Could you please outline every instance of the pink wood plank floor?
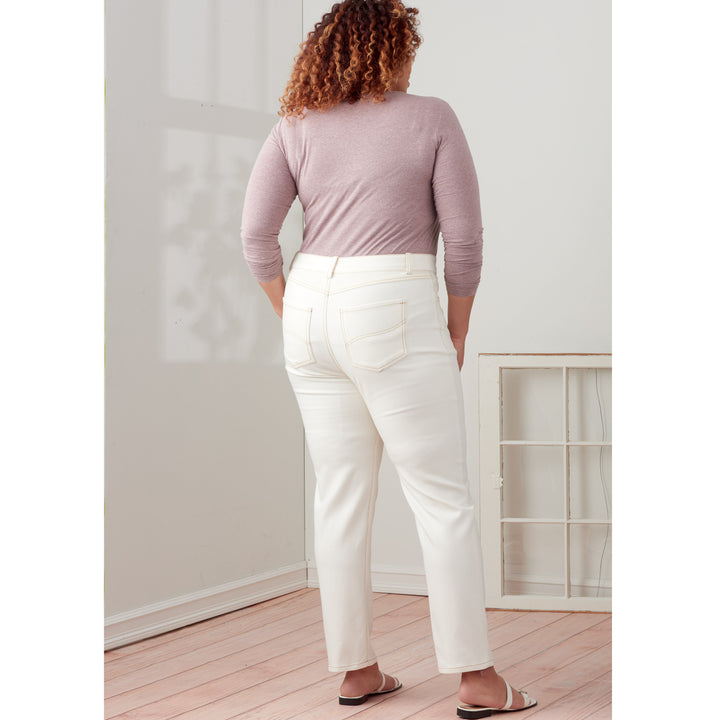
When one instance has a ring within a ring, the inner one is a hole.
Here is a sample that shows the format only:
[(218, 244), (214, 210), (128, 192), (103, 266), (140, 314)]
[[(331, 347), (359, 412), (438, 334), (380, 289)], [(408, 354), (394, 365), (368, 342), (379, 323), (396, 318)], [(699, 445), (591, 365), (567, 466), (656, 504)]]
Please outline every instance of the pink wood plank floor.
[[(435, 720), (456, 718), (456, 692), (459, 676), (438, 674), (432, 644), (427, 597), (376, 593), (374, 599), (374, 645), (380, 657), (381, 669), (401, 677), (404, 688), (392, 695), (376, 698), (361, 706), (339, 706), (337, 696), (341, 676), (327, 672), (318, 590), (305, 589), (105, 653), (106, 683), (105, 718), (116, 720), (237, 720), (315, 720), (352, 718), (356, 720)], [(490, 611), (488, 615), (494, 658), (498, 671), (538, 700), (538, 706), (512, 717), (555, 720), (608, 720), (611, 716), (611, 614), (595, 613)]]

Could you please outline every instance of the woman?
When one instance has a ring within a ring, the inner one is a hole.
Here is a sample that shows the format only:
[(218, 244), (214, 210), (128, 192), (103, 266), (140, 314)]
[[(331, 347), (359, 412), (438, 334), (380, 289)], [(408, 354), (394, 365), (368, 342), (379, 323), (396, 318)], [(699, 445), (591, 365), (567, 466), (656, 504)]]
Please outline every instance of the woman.
[[(260, 152), (249, 181), (242, 219), (243, 254), (282, 321), (286, 369), (298, 402), (317, 479), (314, 510), (316, 559), (330, 672), (345, 672), (339, 703), (360, 704), (371, 696), (399, 690), (400, 680), (381, 674), (370, 640), (371, 623), (370, 536), (383, 446), (395, 467), (416, 520), (425, 565), (434, 643), (440, 673), (461, 673), (458, 714), (466, 718), (486, 717), (493, 709), (520, 710), (537, 704), (523, 691), (515, 691), (495, 672), (488, 641), (480, 541), (467, 480), (464, 415), (460, 376), (471, 307), (479, 283), (482, 258), (482, 234), (478, 184), (469, 148), (455, 114), (444, 100), (407, 94), (412, 63), (419, 43), (415, 8), (407, 8), (398, 0), (344, 0), (323, 16), (302, 46), (282, 101), (281, 116)], [(277, 234), (296, 194), (305, 209), (304, 239), (285, 281)], [(443, 235), (448, 308), (447, 326), (439, 303), (436, 258), (439, 230)]]

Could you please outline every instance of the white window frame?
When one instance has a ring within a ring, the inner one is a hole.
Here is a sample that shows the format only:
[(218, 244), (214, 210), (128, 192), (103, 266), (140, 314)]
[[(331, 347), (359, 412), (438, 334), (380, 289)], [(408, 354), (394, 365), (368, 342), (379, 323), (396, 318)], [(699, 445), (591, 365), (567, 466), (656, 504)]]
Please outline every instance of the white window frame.
[[(480, 493), (479, 514), (486, 582), (486, 604), (488, 608), (530, 610), (554, 610), (610, 612), (612, 598), (570, 596), (570, 525), (591, 524), (612, 525), (611, 519), (571, 519), (569, 504), (570, 481), (568, 457), (569, 446), (611, 446), (611, 442), (582, 442), (569, 440), (568, 413), (568, 370), (575, 368), (611, 368), (611, 354), (568, 354), (480, 353), (478, 383), (479, 419), (479, 471)], [(501, 469), (503, 445), (539, 445), (564, 447), (565, 505), (564, 519), (502, 518), (502, 484)], [(563, 442), (501, 441), (502, 420), (501, 375), (504, 368), (513, 369), (561, 368), (563, 373)], [(503, 595), (503, 554), (502, 525), (511, 522), (548, 523), (564, 525), (565, 596), (525, 595)]]

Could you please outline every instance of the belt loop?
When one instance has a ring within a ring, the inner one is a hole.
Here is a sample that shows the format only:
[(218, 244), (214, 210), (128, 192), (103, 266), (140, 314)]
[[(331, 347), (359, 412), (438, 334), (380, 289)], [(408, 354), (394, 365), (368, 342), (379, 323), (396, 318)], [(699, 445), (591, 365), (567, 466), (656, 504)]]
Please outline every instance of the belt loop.
[(406, 253), (405, 256), (405, 274), (409, 275), (412, 274), (412, 258), (411, 253)]
[(332, 265), (330, 267), (328, 271), (327, 277), (330, 278), (333, 276), (337, 263), (339, 259), (339, 256), (335, 256), (333, 259)]

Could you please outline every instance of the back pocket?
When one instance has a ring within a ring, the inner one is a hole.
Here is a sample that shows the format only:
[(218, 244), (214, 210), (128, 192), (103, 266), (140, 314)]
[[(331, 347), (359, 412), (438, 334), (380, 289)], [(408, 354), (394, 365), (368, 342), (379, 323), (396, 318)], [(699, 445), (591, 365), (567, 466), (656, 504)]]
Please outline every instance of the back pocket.
[(343, 337), (352, 364), (357, 367), (377, 371), (384, 370), (407, 355), (405, 331), (405, 300), (392, 300), (360, 306), (340, 308)]
[(310, 341), (310, 327), (312, 312), (312, 308), (300, 308), (283, 301), (283, 314), (282, 321), (284, 356), (287, 365), (291, 367), (300, 367), (311, 363), (315, 361)]

